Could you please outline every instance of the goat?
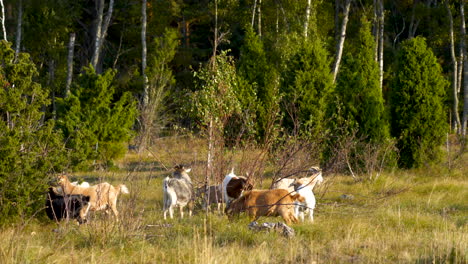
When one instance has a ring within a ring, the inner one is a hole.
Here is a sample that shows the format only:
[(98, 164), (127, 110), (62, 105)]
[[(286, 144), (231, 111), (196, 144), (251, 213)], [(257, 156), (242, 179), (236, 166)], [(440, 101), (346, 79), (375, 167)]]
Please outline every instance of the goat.
[(171, 220), (173, 217), (173, 209), (176, 205), (179, 207), (181, 218), (183, 218), (183, 208), (188, 204), (189, 212), (189, 216), (193, 215), (192, 214), (194, 193), (193, 195), (193, 186), (190, 178), (188, 174), (192, 169), (187, 169), (182, 165), (178, 165), (174, 167), (173, 178), (167, 177), (163, 180), (163, 211), (164, 219), (166, 219), (166, 215), (168, 210)]
[(304, 198), (298, 194), (293, 195), (286, 190), (282, 189), (275, 189), (271, 190), (253, 190), (244, 192), (244, 194), (230, 203), (226, 209), (226, 215), (231, 216), (247, 210), (248, 215), (255, 221), (261, 216), (281, 216), (287, 224), (293, 223), (297, 223), (298, 221), (294, 213), (294, 202), (296, 201), (305, 202)]
[(71, 195), (75, 194), (80, 195), (89, 196), (89, 201), (88, 205), (80, 210), (80, 217), (81, 221), (85, 221), (89, 210), (96, 211), (102, 210), (106, 209), (106, 213), (109, 208), (110, 207), (113, 212), (116, 219), (118, 221), (117, 198), (121, 191), (124, 194), (130, 194), (128, 189), (123, 183), (115, 187), (110, 184), (106, 182), (101, 183), (88, 187), (76, 186), (71, 183), (66, 175), (59, 175), (58, 178), (64, 194)]
[(223, 203), (223, 196), (222, 189), (221, 185), (211, 185), (213, 186), (209, 186), (205, 187), (205, 186), (197, 188), (196, 191), (195, 196), (198, 198), (203, 198), (203, 209), (209, 208), (211, 204), (216, 204), (218, 212), (221, 212), (221, 207)]
[(249, 183), (247, 178), (242, 176), (236, 176), (234, 173), (234, 169), (232, 169), (230, 173), (227, 175), (225, 177), (222, 184), (224, 202), (225, 202), (227, 206), (233, 200), (241, 196), (242, 192), (245, 190), (252, 190), (253, 186)]
[(316, 204), (316, 199), (313, 190), (314, 186), (323, 182), (323, 179), (321, 169), (317, 167), (313, 167), (308, 170), (312, 175), (308, 177), (305, 177), (297, 179), (282, 179), (272, 184), (272, 188), (276, 188), (285, 189), (292, 193), (295, 192), (299, 193), (301, 196), (305, 198), (305, 202), (296, 202), (295, 211), (295, 215), (303, 221), (304, 221), (304, 215), (307, 213), (309, 216), (309, 221), (313, 222), (313, 212), (315, 208)]
[(59, 221), (63, 219), (78, 219), (79, 223), (82, 223), (82, 221), (79, 217), (80, 210), (84, 207), (89, 203), (89, 196), (77, 195), (59, 195), (55, 192), (53, 187), (50, 187), (47, 195), (46, 202), (46, 207), (45, 211), (49, 219)]

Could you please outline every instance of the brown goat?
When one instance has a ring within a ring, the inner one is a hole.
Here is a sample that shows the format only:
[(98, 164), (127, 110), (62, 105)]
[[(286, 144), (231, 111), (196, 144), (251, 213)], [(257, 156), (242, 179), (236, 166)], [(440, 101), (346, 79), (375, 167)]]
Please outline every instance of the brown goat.
[(257, 190), (247, 191), (239, 198), (231, 202), (226, 211), (226, 215), (231, 216), (247, 210), (248, 215), (255, 221), (261, 216), (281, 216), (287, 224), (293, 223), (297, 223), (298, 221), (294, 213), (294, 202), (297, 201), (304, 202), (304, 198), (298, 194), (291, 195), (287, 190), (281, 189), (276, 189), (272, 190)]
[(89, 210), (95, 211), (102, 210), (106, 210), (110, 208), (113, 212), (118, 221), (118, 213), (116, 205), (117, 203), (117, 198), (121, 191), (124, 195), (129, 193), (128, 189), (125, 185), (121, 184), (117, 187), (115, 187), (110, 184), (106, 182), (95, 185), (88, 187), (76, 186), (71, 183), (66, 175), (58, 175), (58, 181), (61, 186), (64, 193), (68, 195), (80, 195), (89, 196), (89, 202), (87, 206), (83, 207), (80, 211), (80, 217), (82, 221), (85, 221)]

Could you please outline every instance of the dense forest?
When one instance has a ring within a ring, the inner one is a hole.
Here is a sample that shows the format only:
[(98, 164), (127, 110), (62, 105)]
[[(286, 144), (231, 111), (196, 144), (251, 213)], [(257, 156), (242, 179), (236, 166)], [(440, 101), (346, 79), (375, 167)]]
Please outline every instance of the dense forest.
[(254, 146), (272, 155), (292, 153), (284, 150), (288, 144), (313, 149), (313, 157), (325, 171), (358, 174), (389, 167), (414, 168), (440, 161), (449, 138), (465, 142), (468, 116), (468, 61), (465, 24), (464, 1), (412, 0), (214, 0), (210, 1), (174, 0), (1, 0), (0, 84), (0, 215), (7, 217), (33, 214), (38, 208), (29, 205), (46, 189), (45, 176), (55, 172), (113, 166), (113, 160), (123, 156), (130, 148), (142, 153), (158, 137), (177, 131), (206, 138), (208, 143), (207, 172), (219, 175), (212, 166), (226, 149)]

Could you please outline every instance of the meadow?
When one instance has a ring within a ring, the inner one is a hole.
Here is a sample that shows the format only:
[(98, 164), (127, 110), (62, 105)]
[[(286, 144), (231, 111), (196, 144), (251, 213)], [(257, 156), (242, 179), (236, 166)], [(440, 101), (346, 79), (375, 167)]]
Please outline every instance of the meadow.
[[(121, 214), (121, 222), (116, 222), (102, 212), (92, 213), (89, 223), (81, 226), (74, 221), (56, 223), (47, 219), (43, 211), (37, 213), (35, 217), (0, 229), (0, 263), (236, 263), (468, 263), (468, 161), (466, 156), (450, 169), (442, 164), (415, 170), (392, 170), (371, 178), (362, 177), (357, 180), (348, 175), (324, 174), (325, 182), (314, 190), (317, 200), (314, 223), (291, 224), (296, 234), (293, 238), (287, 238), (276, 232), (256, 232), (248, 229), (249, 219), (245, 214), (231, 220), (215, 211), (207, 213), (196, 206), (194, 217), (181, 219), (176, 212), (176, 219), (164, 220), (162, 212), (162, 180), (171, 173), (172, 166), (179, 163), (192, 165), (191, 176), (196, 186), (203, 180), (205, 170), (203, 146), (206, 142), (192, 138), (163, 140), (141, 155), (130, 153), (116, 163), (116, 168), (104, 171), (78, 172), (72, 174), (72, 180), (85, 180), (92, 183), (104, 180), (114, 184), (124, 183), (130, 188), (130, 194), (119, 196), (118, 208)], [(267, 188), (272, 181), (267, 176), (255, 188)], [(282, 218), (262, 217), (259, 222), (280, 222)], [(268, 176), (268, 166), (264, 172)]]

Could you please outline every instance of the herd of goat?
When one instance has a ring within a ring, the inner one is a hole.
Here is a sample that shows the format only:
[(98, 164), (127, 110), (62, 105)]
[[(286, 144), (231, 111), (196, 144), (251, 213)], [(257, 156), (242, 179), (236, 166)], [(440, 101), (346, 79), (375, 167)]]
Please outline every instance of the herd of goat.
[[(180, 216), (184, 216), (184, 208), (188, 207), (188, 215), (192, 215), (195, 200), (201, 197), (203, 209), (210, 208), (213, 204), (217, 205), (218, 212), (225, 204), (225, 213), (230, 217), (245, 211), (255, 222), (260, 216), (281, 216), (287, 224), (303, 221), (313, 221), (313, 216), (316, 200), (313, 191), (314, 186), (323, 182), (322, 171), (317, 167), (309, 168), (307, 177), (291, 179), (283, 178), (273, 182), (270, 189), (264, 190), (253, 189), (252, 185), (246, 177), (234, 175), (234, 169), (226, 176), (220, 185), (205, 186), (194, 189), (189, 173), (192, 170), (181, 165), (176, 165), (172, 177), (166, 177), (163, 181), (163, 215), (166, 220), (168, 211), (170, 219), (174, 217), (174, 208), (179, 208)], [(121, 184), (115, 187), (106, 182), (91, 186), (87, 183), (70, 182), (66, 175), (58, 175), (58, 187), (50, 187), (47, 197), (46, 206), (46, 212), (50, 220), (77, 219), (80, 224), (85, 223), (89, 211), (111, 210), (118, 221), (117, 199), (120, 193), (128, 194), (129, 190), (125, 185)]]

